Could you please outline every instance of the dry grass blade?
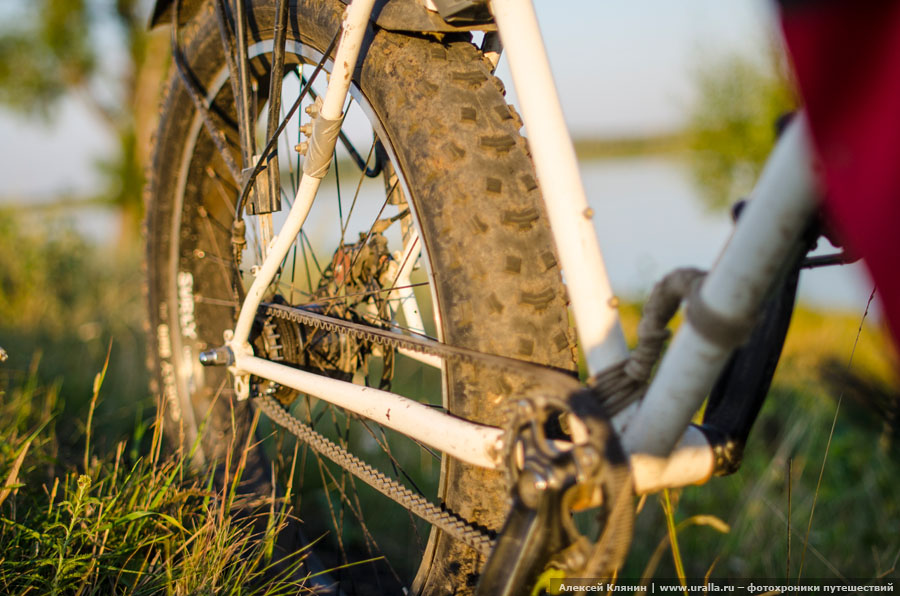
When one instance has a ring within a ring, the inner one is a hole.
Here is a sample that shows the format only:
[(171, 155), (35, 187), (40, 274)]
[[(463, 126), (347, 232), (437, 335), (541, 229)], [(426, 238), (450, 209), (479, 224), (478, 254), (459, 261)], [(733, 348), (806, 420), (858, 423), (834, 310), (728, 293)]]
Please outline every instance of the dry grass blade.
[[(726, 534), (731, 531), (730, 526), (720, 518), (710, 515), (701, 514), (692, 516), (681, 521), (674, 528), (675, 536), (685, 528), (693, 525), (710, 527), (721, 533)], [(667, 530), (667, 534), (661, 539), (645, 567), (641, 577), (640, 586), (646, 586), (655, 573), (667, 548), (672, 542), (671, 537)]]
[(90, 458), (90, 443), (94, 413), (95, 411), (100, 390), (107, 373), (112, 349), (112, 340), (110, 340), (107, 350), (107, 354), (101, 371), (94, 378), (92, 397), (90, 403), (86, 428), (84, 463), (83, 463), (85, 472), (89, 472)]
[[(138, 437), (133, 457), (123, 441), (112, 451), (75, 449), (58, 458), (54, 450), (57, 440), (54, 422), (55, 393), (26, 378), (25, 389), (8, 391), (4, 379), (0, 384), (0, 448), (0, 529), (0, 594), (181, 594), (266, 595), (307, 593), (310, 574), (305, 568), (306, 550), (299, 549), (277, 557), (271, 547), (291, 513), (289, 507), (272, 506), (266, 498), (255, 504), (235, 503), (231, 486), (214, 487), (208, 477), (190, 474), (185, 455), (154, 457), (158, 444), (142, 446)], [(49, 485), (41, 487), (36, 475), (51, 461)], [(89, 457), (87, 474), (81, 473), (83, 458)], [(103, 376), (102, 372), (92, 393), (96, 396)], [(45, 408), (37, 407), (41, 399), (50, 400)], [(232, 474), (241, 475), (242, 459)], [(86, 448), (91, 426), (82, 438)]]
[(20, 448), (19, 452), (12, 465), (2, 489), (0, 489), (0, 506), (12, 492), (18, 483), (18, 474), (24, 461), (31, 443), (37, 437), (37, 431), (29, 437)]
[[(798, 570), (797, 580), (801, 579), (812, 525), (813, 519), (827, 460), (843, 398), (843, 393), (838, 398), (833, 418), (820, 469), (812, 504)], [(848, 371), (852, 364), (857, 345), (870, 307), (875, 295), (875, 288), (873, 288), (867, 302), (865, 310), (861, 318), (854, 343), (847, 364)]]
[(674, 513), (670, 498), (669, 489), (663, 489), (663, 505), (667, 527), (669, 542), (672, 550), (673, 560), (679, 580), (686, 593), (686, 579), (683, 564), (677, 539), (677, 531), (674, 520)]

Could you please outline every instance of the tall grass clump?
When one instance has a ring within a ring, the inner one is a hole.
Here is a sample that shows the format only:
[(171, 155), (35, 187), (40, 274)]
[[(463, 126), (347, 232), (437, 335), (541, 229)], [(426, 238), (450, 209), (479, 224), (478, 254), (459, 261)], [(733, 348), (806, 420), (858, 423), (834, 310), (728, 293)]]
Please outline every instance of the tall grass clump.
[[(259, 495), (243, 496), (239, 486), (245, 457), (231, 463), (226, 483), (211, 475), (193, 475), (186, 464), (188, 455), (165, 457), (159, 425), (155, 422), (148, 449), (136, 454), (127, 441), (119, 442), (109, 454), (91, 449), (93, 428), (87, 425), (82, 455), (66, 462), (55, 437), (61, 411), (57, 386), (40, 386), (33, 373), (21, 383), (10, 383), (6, 376), (0, 382), (0, 594), (293, 594), (309, 592), (303, 564), (307, 552), (279, 553), (276, 544), (279, 533), (290, 523), (290, 512), (283, 500)], [(91, 401), (91, 413), (97, 403), (103, 378), (102, 372), (96, 379)]]

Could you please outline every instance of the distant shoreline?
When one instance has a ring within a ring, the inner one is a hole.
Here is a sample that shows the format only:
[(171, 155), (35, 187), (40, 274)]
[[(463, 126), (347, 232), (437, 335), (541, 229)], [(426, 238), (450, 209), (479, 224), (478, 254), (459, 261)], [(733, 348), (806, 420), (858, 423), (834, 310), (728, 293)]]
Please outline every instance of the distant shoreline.
[(646, 136), (635, 136), (612, 138), (601, 138), (591, 137), (577, 138), (573, 140), (578, 159), (586, 161), (608, 158), (629, 157), (656, 155), (666, 155), (673, 156), (684, 153), (689, 148), (687, 132), (675, 132), (674, 133)]

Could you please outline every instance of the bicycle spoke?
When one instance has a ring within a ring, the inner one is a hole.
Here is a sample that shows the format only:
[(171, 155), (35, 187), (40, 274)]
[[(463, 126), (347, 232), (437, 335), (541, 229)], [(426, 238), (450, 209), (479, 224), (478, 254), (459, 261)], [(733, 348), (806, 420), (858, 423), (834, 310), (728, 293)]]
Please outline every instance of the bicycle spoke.
[(194, 301), (198, 303), (202, 303), (219, 306), (234, 308), (238, 307), (239, 305), (237, 301), (222, 300), (222, 299), (207, 297), (198, 294), (194, 294)]
[[(366, 420), (355, 415), (344, 414), (348, 426), (351, 419), (363, 427), (376, 443), (376, 444), (389, 459), (395, 478), (403, 476), (416, 493), (423, 496), (425, 495), (414, 479), (394, 455), (391, 450), (389, 441), (384, 428), (380, 425), (376, 425), (381, 436), (380, 439), (371, 426)], [(411, 512), (407, 512), (412, 527), (417, 539), (417, 546), (422, 547), (415, 516)], [(350, 479), (355, 485), (355, 479), (350, 475)], [(436, 455), (430, 448), (432, 455)], [(355, 490), (354, 495), (358, 494)], [(400, 582), (399, 576), (396, 576)]]
[(312, 295), (309, 293), (294, 287), (287, 282), (281, 281), (277, 282), (278, 287), (283, 290), (287, 290), (288, 292), (293, 291), (306, 295), (308, 297)]
[(315, 252), (305, 231), (301, 228), (301, 237), (305, 242), (310, 252), (310, 254), (319, 276), (323, 276), (323, 271), (315, 255)]
[(292, 255), (291, 284), (289, 290), (289, 297), (288, 302), (293, 304), (293, 299), (295, 280), (296, 267), (297, 253), (297, 244), (295, 243), (292, 248), (293, 256)]
[[(293, 159), (287, 159), (288, 168), (292, 194), (296, 194), (299, 181), (295, 176), (295, 169), (293, 163)], [(287, 155), (291, 155), (292, 149), (287, 133), (280, 135), (284, 140), (285, 149)], [(283, 103), (281, 106), (279, 115), (281, 120), (284, 120), (285, 116)], [(281, 191), (285, 198), (288, 195), (282, 187)], [(298, 162), (296, 170), (299, 172), (299, 161)], [(298, 135), (300, 134), (298, 126)], [(299, 159), (299, 153), (296, 152)]]
[[(343, 520), (344, 506), (353, 515), (364, 535), (366, 547), (370, 557), (374, 555), (370, 547), (375, 547), (380, 554), (382, 550), (369, 529), (362, 512), (362, 506), (358, 499), (358, 490), (356, 490), (355, 480), (350, 475), (350, 482), (353, 487), (353, 500), (348, 496), (346, 488), (347, 473), (342, 468), (340, 482), (335, 476), (328, 465), (320, 456), (316, 455), (323, 486), (325, 490), (330, 514), (333, 524), (336, 529), (336, 537), (339, 543), (344, 564), (351, 562), (347, 556), (343, 533)], [(334, 505), (331, 500), (329, 487), (335, 487), (341, 504), (341, 516), (336, 515)], [(397, 579), (401, 581), (391, 565), (386, 561)], [(342, 446), (346, 447), (346, 439), (342, 439)]]
[[(424, 497), (425, 493), (420, 489), (413, 478), (409, 475), (401, 464), (396, 459), (391, 452), (384, 426), (378, 425), (384, 446), (382, 448), (390, 458), (395, 479), (401, 474), (418, 494)], [(415, 516), (411, 511), (407, 511), (407, 515), (409, 520), (409, 524), (412, 528), (416, 541), (416, 545), (420, 552), (420, 554), (424, 552), (424, 548), (419, 531), (417, 521)], [(368, 425), (362, 421), (367, 431), (372, 432)], [(373, 433), (373, 438), (377, 439)]]
[(377, 444), (388, 457), (394, 472), (394, 477), (403, 476), (417, 493), (424, 496), (424, 492), (419, 487), (415, 481), (394, 456), (390, 449), (384, 429), (381, 425), (377, 425), (382, 436), (380, 441), (366, 420), (359, 417), (355, 417), (362, 427), (370, 434)]
[[(354, 196), (349, 210), (346, 224), (342, 224), (341, 229), (341, 235), (339, 245), (344, 245), (346, 229), (355, 207), (360, 193), (365, 176), (364, 172), (359, 178), (354, 194)], [(365, 165), (367, 166), (373, 155), (375, 146), (374, 141), (366, 158)]]
[(217, 196), (219, 196), (229, 210), (229, 213), (233, 212), (235, 208), (234, 203), (231, 197), (235, 195), (237, 191), (237, 188), (226, 188), (227, 183), (212, 166), (207, 166), (206, 171), (207, 175), (216, 183)]
[[(344, 469), (341, 469), (341, 496), (346, 498), (346, 483), (348, 480), (352, 487), (353, 503), (347, 502), (348, 508), (357, 518), (366, 539), (365, 543), (369, 557), (374, 557), (376, 553), (372, 549), (383, 555), (382, 550), (368, 528), (363, 511), (363, 507), (359, 500), (359, 492), (356, 486), (356, 479)], [(337, 408), (329, 404), (328, 409), (331, 413), (333, 422), (336, 430), (341, 437), (340, 445), (349, 450), (350, 422), (350, 416), (344, 416), (344, 425), (342, 433), (337, 420), (338, 413)], [(389, 560), (383, 559), (386, 563), (398, 582), (402, 582)]]
[(207, 215), (207, 219), (211, 225), (224, 234), (230, 237), (230, 228), (213, 216)]
[(370, 317), (369, 323), (376, 324), (380, 323), (401, 331), (403, 331), (415, 336), (434, 341), (439, 341), (437, 338), (430, 336), (423, 332), (418, 332), (416, 331), (393, 322), (378, 318), (374, 315)]
[[(234, 261), (224, 259), (217, 256), (211, 255), (197, 248), (192, 254), (192, 257), (196, 260), (205, 260), (222, 265), (226, 269), (232, 265)], [(211, 231), (211, 224), (207, 226)], [(205, 235), (209, 236), (211, 234), (208, 233)]]
[[(342, 206), (339, 169), (337, 152), (335, 151), (333, 154), (332, 158), (334, 170), (336, 194), (337, 194), (338, 215), (341, 229), (344, 229), (343, 211)], [(348, 224), (349, 222), (349, 213), (348, 215)]]
[(178, 1), (172, 6), (173, 22), (171, 40), (172, 53), (177, 72), (181, 81), (188, 93), (194, 106), (201, 118), (206, 131), (218, 151), (219, 155), (225, 163), (234, 181), (240, 182), (240, 170), (229, 151), (227, 137), (215, 123), (211, 112), (200, 92), (197, 84), (188, 71), (188, 66), (178, 43)]
[[(371, 226), (370, 225), (365, 237), (360, 244), (361, 246), (365, 246), (371, 237), (375, 224), (380, 220), (385, 208), (388, 205), (391, 193), (388, 193), (384, 201), (381, 206), (377, 215)], [(352, 270), (358, 259), (362, 251), (358, 251), (354, 256), (350, 263), (349, 270)], [(336, 293), (340, 293), (345, 287), (349, 276), (346, 276), (341, 284), (338, 288)]]
[[(208, 212), (205, 208), (202, 208), (201, 218), (204, 223), (204, 228), (211, 246), (213, 246), (216, 252), (215, 256), (203, 253), (202, 257), (213, 261), (219, 264), (221, 272), (223, 277), (224, 287), (231, 288), (231, 281), (230, 268), (233, 263), (232, 261), (226, 261), (222, 257), (219, 251), (219, 245), (215, 240), (215, 236)], [(196, 250), (194, 253), (195, 258), (200, 258)]]
[[(297, 173), (297, 179), (293, 189), (295, 194), (299, 183), (301, 165), (300, 158), (300, 151), (295, 152), (295, 169)], [(298, 84), (301, 89), (307, 84), (302, 74), (303, 64), (299, 64), (294, 71)], [(302, 139), (302, 132), (298, 125), (297, 130), (296, 144), (299, 145)]]
[(303, 231), (301, 228), (300, 239), (300, 244), (302, 256), (306, 278), (308, 291), (312, 291), (312, 284), (309, 265), (309, 260), (305, 243), (303, 241)]
[(376, 295), (391, 292), (389, 291), (425, 286), (429, 286), (428, 282), (420, 282), (404, 286), (389, 288), (381, 288), (364, 292), (353, 293), (336, 296), (325, 297), (317, 299), (317, 301), (311, 302), (301, 305), (302, 306), (314, 306), (324, 303), (343, 300), (347, 298), (358, 298)]
[(338, 524), (338, 518), (334, 510), (334, 506), (329, 491), (329, 483), (326, 477), (326, 471), (333, 482), (330, 483), (336, 486), (339, 485), (331, 473), (326, 464), (320, 456), (316, 454), (322, 485), (324, 489), (326, 501), (332, 525), (335, 529), (335, 537), (337, 540), (341, 555), (342, 563), (346, 565), (349, 561), (343, 539), (342, 524)]
[[(274, 283), (280, 285), (288, 285), (282, 281), (282, 277), (287, 265), (288, 260), (290, 257), (290, 249), (284, 256), (280, 264), (278, 272), (273, 282)], [(296, 241), (295, 239), (293, 246), (296, 247)]]

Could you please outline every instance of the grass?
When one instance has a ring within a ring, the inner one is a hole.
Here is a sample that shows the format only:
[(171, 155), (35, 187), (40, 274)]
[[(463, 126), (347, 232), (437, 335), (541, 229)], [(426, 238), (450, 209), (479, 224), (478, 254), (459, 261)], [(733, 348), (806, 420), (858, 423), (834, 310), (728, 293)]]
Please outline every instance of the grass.
[[(99, 449), (111, 452), (119, 440), (132, 437), (145, 425), (144, 412), (152, 412), (154, 399), (149, 395), (145, 361), (144, 310), (141, 287), (143, 277), (138, 250), (115, 250), (94, 246), (81, 237), (63, 220), (32, 221), (0, 209), (0, 326), (0, 345), (8, 351), (9, 359), (2, 366), (14, 383), (27, 383), (29, 378), (45, 386), (57, 386), (59, 415), (69, 423), (56, 427), (56, 435), (64, 450), (81, 449), (76, 445), (83, 439), (95, 373), (103, 368), (112, 341), (112, 352), (103, 383), (108, 398), (97, 403), (93, 423), (104, 431), (96, 435), (95, 444)], [(34, 360), (41, 365), (31, 369)]]
[[(22, 385), (0, 385), (0, 517), (0, 592), (7, 594), (294, 594), (307, 592), (309, 577), (303, 566), (306, 551), (301, 549), (284, 558), (276, 555), (278, 533), (288, 525), (290, 511), (279, 498), (243, 497), (238, 489), (243, 459), (232, 464), (227, 485), (217, 488), (212, 475), (198, 476), (188, 470), (185, 457), (165, 457), (158, 422), (152, 424), (153, 435), (147, 447), (133, 460), (127, 441), (119, 442), (110, 454), (91, 451), (91, 426), (87, 425), (83, 454), (70, 461), (60, 452), (55, 430), (61, 423), (58, 387), (41, 387), (32, 374)], [(96, 405), (102, 389), (103, 372), (98, 376), (91, 402)]]

